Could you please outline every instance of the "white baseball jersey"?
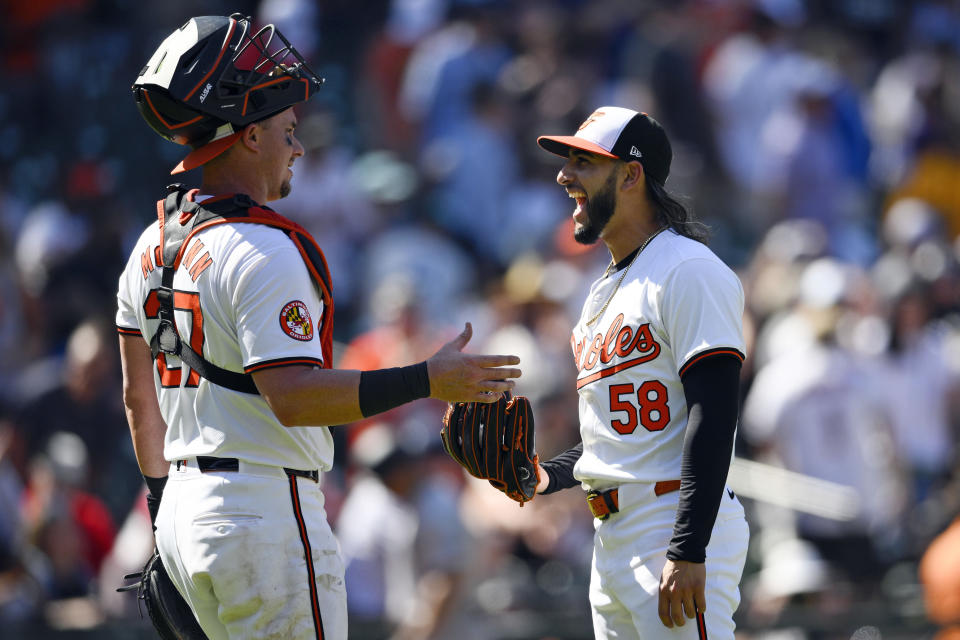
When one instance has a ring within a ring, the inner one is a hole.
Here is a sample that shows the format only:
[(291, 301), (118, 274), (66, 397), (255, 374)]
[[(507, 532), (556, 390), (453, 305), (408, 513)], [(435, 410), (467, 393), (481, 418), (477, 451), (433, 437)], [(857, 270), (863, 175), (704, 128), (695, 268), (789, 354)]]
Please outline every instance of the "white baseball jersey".
[[(224, 223), (202, 230), (191, 238), (174, 278), (176, 324), (180, 337), (211, 363), (228, 370), (248, 372), (292, 364), (321, 365), (323, 361), (319, 328), (312, 323), (322, 317), (323, 303), (297, 248), (281, 230), (255, 223)], [(172, 461), (193, 456), (230, 457), (257, 464), (308, 470), (329, 470), (333, 460), (333, 440), (328, 428), (282, 426), (261, 396), (233, 391), (213, 383), (182, 365), (178, 358), (161, 354), (155, 365), (155, 382), (162, 414), (168, 426), (164, 449), (165, 459)], [(120, 333), (142, 335), (148, 342), (158, 328), (156, 291), (162, 282), (158, 264), (160, 233), (156, 222), (141, 235), (119, 280), (117, 326)]]
[[(745, 351), (742, 327), (744, 296), (740, 280), (717, 256), (704, 245), (667, 229), (651, 240), (632, 263), (618, 289), (622, 270), (605, 276), (593, 284), (571, 339), (578, 371), (579, 413), (583, 452), (573, 471), (586, 489), (602, 489), (628, 482), (648, 483), (679, 478), (687, 411), (681, 376), (692, 363), (714, 354), (731, 354), (743, 360)], [(589, 323), (609, 299), (609, 303), (599, 318)]]

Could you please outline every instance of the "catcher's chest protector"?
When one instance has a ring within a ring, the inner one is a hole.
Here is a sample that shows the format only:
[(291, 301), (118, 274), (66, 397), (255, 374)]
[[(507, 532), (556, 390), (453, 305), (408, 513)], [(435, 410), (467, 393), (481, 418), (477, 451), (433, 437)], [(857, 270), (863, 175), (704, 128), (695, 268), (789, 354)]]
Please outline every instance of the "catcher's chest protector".
[(173, 279), (190, 239), (197, 232), (211, 226), (228, 222), (264, 224), (283, 230), (298, 249), (312, 278), (320, 291), (323, 304), (320, 335), (324, 367), (330, 368), (332, 364), (333, 299), (329, 270), (321, 249), (305, 229), (268, 208), (257, 204), (244, 194), (238, 194), (215, 197), (198, 204), (191, 199), (198, 191), (188, 192), (182, 184), (169, 185), (167, 198), (156, 202), (161, 236), (160, 248), (157, 263), (161, 270), (162, 283), (158, 291), (160, 326), (150, 342), (153, 358), (157, 359), (160, 353), (175, 355), (201, 376), (216, 384), (237, 391), (254, 394), (258, 392), (251, 375), (227, 370), (210, 363), (180, 338), (174, 319), (174, 300)]

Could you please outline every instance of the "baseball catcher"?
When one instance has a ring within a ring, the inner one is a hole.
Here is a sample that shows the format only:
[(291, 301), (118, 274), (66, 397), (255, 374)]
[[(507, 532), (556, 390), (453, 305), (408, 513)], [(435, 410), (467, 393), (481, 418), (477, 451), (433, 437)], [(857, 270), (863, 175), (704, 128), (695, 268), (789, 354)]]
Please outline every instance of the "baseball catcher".
[(448, 454), (474, 477), (488, 480), (493, 486), (521, 505), (533, 499), (539, 480), (539, 460), (535, 451), (533, 414), (528, 398), (516, 396), (508, 400), (502, 397), (495, 403), (450, 403), (444, 417), (441, 438)]
[[(196, 189), (172, 184), (156, 207), (156, 219), (138, 238), (118, 282), (116, 326), (119, 336), (125, 405), (135, 454), (149, 485), (166, 483), (156, 517), (155, 540), (164, 571), (157, 562), (141, 575), (141, 597), (149, 603), (166, 573), (205, 633), (212, 638), (262, 638), (348, 640), (348, 612), (343, 559), (325, 510), (320, 480), (334, 464), (334, 428), (428, 396), (445, 401), (495, 400), (484, 393), (510, 390), (520, 373), (517, 356), (463, 354), (472, 333), (470, 325), (428, 359), (407, 366), (361, 372), (332, 368), (333, 297), (323, 250), (304, 228), (266, 205), (290, 194), (296, 161), (306, 153), (295, 133), (298, 119), (294, 106), (314, 96), (323, 82), (273, 24), (254, 29), (251, 19), (236, 15), (193, 17), (167, 37), (142, 69), (132, 87), (137, 106), (149, 126), (166, 139), (194, 148), (172, 172), (200, 169)], [(171, 612), (170, 601), (158, 595), (160, 617)], [(181, 631), (180, 637), (203, 637)]]

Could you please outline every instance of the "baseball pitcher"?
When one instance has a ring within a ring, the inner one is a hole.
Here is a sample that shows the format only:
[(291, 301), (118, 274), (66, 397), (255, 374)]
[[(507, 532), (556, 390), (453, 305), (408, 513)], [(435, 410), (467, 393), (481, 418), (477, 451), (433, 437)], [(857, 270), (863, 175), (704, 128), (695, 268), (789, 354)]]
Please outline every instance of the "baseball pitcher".
[(704, 230), (664, 188), (673, 154), (666, 133), (653, 117), (629, 109), (610, 106), (596, 109), (573, 136), (541, 136), (537, 142), (546, 150), (566, 159), (556, 179), (574, 201), (575, 240), (586, 245), (601, 239), (612, 254), (609, 267), (593, 284), (570, 339), (578, 383), (581, 444), (541, 465), (533, 447), (533, 414), (524, 397), (484, 405), (473, 403), (452, 405), (445, 418), (442, 436), (447, 450), (474, 475), (485, 478), (521, 504), (535, 496), (581, 484), (596, 522), (590, 596), (596, 638), (734, 639), (733, 614), (739, 603), (739, 584), (747, 551), (748, 529), (741, 504), (725, 484), (732, 456), (739, 401), (739, 374), (745, 350), (742, 332), (743, 290), (737, 277), (704, 243)]

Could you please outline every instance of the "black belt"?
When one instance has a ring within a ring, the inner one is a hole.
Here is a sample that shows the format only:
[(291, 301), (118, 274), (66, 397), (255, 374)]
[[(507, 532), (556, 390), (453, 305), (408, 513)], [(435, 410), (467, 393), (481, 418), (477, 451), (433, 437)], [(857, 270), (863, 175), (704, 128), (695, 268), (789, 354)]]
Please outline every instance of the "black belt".
[[(197, 456), (197, 466), (201, 472), (222, 471), (235, 472), (239, 472), (239, 460), (235, 458), (224, 458), (205, 456)], [(292, 469), (284, 467), (283, 469), (286, 474), (291, 477), (301, 477), (309, 479), (315, 482), (319, 482), (319, 470), (302, 470)], [(186, 460), (177, 460), (177, 469), (186, 464)]]

